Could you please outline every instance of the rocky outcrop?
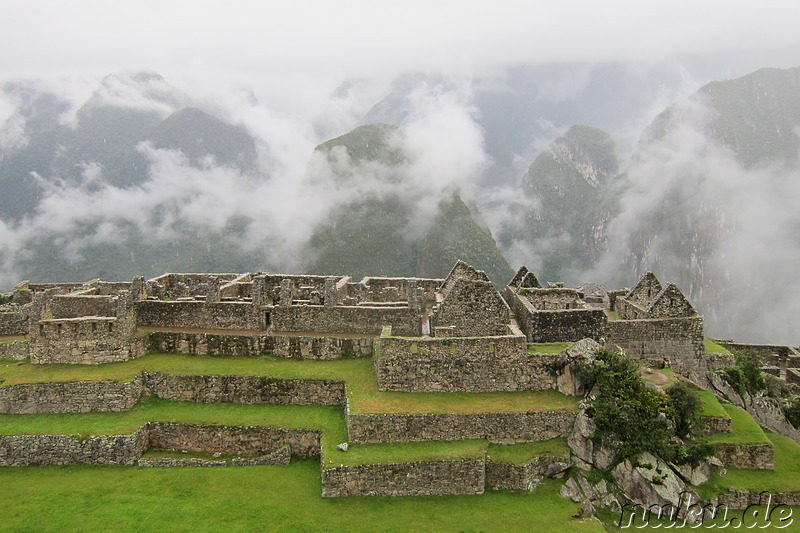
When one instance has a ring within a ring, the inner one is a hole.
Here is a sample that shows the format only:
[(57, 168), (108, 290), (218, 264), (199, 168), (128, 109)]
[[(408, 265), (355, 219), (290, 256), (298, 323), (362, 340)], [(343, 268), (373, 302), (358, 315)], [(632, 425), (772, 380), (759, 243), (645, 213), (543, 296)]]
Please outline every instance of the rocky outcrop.
[(594, 441), (592, 437), (596, 429), (596, 425), (594, 423), (585, 412), (581, 412), (577, 417), (572, 431), (568, 437), (567, 443), (575, 458), (576, 465), (585, 470), (596, 468), (602, 470), (608, 470), (614, 463), (616, 455), (616, 449), (602, 446)]
[[(646, 452), (641, 454), (634, 460), (626, 460), (619, 464), (611, 471), (612, 475), (620, 488), (628, 498), (634, 502), (647, 506), (656, 505), (663, 507), (670, 505), (680, 507), (682, 495), (687, 492), (686, 483), (661, 459)], [(698, 497), (694, 493), (693, 500), (698, 501)]]
[(620, 493), (619, 489), (605, 479), (593, 483), (588, 480), (583, 473), (578, 472), (568, 479), (560, 491), (561, 496), (581, 504), (581, 511), (584, 516), (593, 515), (597, 507), (608, 508), (616, 512), (620, 512), (622, 508), (628, 501), (624, 494)]
[(595, 359), (596, 351), (602, 346), (590, 337), (574, 343), (560, 354), (556, 360), (555, 365), (558, 374), (556, 380), (558, 390), (564, 394), (576, 396), (585, 396), (592, 385), (582, 378), (580, 370), (592, 364)]

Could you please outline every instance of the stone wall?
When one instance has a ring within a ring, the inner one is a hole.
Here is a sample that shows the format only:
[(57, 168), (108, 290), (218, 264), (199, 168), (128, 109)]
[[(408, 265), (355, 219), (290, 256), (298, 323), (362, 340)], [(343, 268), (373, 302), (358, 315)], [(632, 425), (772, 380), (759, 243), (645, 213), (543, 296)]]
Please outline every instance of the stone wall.
[(185, 424), (170, 422), (148, 423), (149, 447), (165, 449), (182, 450), (193, 452), (223, 453), (235, 455), (260, 456), (269, 454), (288, 444), (291, 448), (292, 455), (307, 458), (320, 456), (320, 442), (321, 434), (320, 430), (274, 428), (254, 426), (226, 426)]
[(137, 325), (141, 328), (153, 327), (218, 330), (223, 329), (260, 331), (266, 329), (264, 313), (258, 308), (247, 302), (225, 302), (185, 301), (168, 301), (147, 300), (135, 302)]
[[(745, 509), (751, 505), (756, 505), (767, 506), (768, 497), (772, 508), (778, 505), (800, 506), (800, 492), (771, 492), (765, 495), (753, 492), (736, 490), (733, 490), (728, 493), (720, 494), (717, 499), (717, 504), (722, 505), (730, 509)], [(777, 522), (772, 525), (778, 526)]]
[(345, 399), (344, 382), (328, 380), (296, 379), (282, 379), (253, 376), (224, 376), (176, 375), (160, 373), (143, 373), (143, 381), (146, 388), (153, 394), (164, 399), (178, 401), (189, 401), (203, 403), (228, 402), (242, 404), (316, 405), (344, 405)]
[(31, 330), (30, 343), (30, 351), (31, 363), (37, 364), (52, 363), (87, 364), (113, 363), (119, 361), (126, 361), (140, 357), (147, 351), (148, 341), (146, 337), (136, 335), (131, 321), (121, 321), (114, 318), (69, 318), (65, 319), (43, 321)]
[(423, 300), (432, 303), (435, 301), (435, 293), (438, 288), (444, 281), (444, 279), (424, 278), (405, 278), (383, 277), (366, 277), (359, 283), (365, 285), (367, 290), (371, 291), (373, 301), (382, 301), (383, 295), (388, 295), (391, 291), (386, 290), (387, 287), (396, 287), (397, 293), (402, 296), (400, 300), (407, 301), (409, 281), (413, 281), (421, 295)]
[(694, 434), (698, 436), (709, 436), (717, 434), (726, 433), (730, 432), (732, 423), (730, 418), (716, 416), (702, 415), (700, 418), (700, 427), (698, 427), (694, 430)]
[(566, 470), (570, 465), (570, 457), (547, 454), (543, 454), (535, 457), (525, 464), (514, 464), (503, 462), (487, 460), (486, 465), (485, 483), (487, 488), (521, 491), (532, 491), (537, 487), (543, 477)]
[(0, 336), (8, 336), (27, 335), (29, 330), (29, 323), (27, 311), (20, 308), (10, 310), (0, 310)]
[(255, 335), (218, 334), (156, 331), (151, 334), (151, 345), (154, 349), (167, 352), (221, 356), (256, 357), (267, 354), (283, 357), (301, 359), (336, 359), (342, 357), (372, 357), (375, 339), (371, 337), (328, 337), (276, 335), (271, 334)]
[(101, 295), (54, 295), (49, 300), (49, 318), (58, 319), (85, 317), (117, 317), (117, 301), (113, 296)]
[(774, 449), (772, 443), (754, 444), (723, 444), (714, 444), (714, 455), (721, 460), (723, 466), (747, 469), (761, 469), (774, 470)]
[(487, 439), (491, 442), (503, 443), (534, 442), (567, 435), (572, 429), (577, 413), (566, 411), (542, 411), (521, 413), (437, 414), (358, 414), (348, 413), (346, 417), (350, 442), (357, 443), (371, 443), (417, 441), (445, 441), (471, 439)]
[(485, 462), (481, 460), (444, 460), (440, 461), (411, 462), (392, 464), (373, 464), (324, 468), (322, 472), (322, 497), (369, 496), (401, 496), (483, 494), (485, 485)]
[[(432, 329), (437, 336), (449, 337), (494, 336), (506, 334), (507, 326), (511, 321), (511, 314), (510, 309), (490, 281), (476, 281), (465, 279), (456, 279), (447, 291), (443, 291), (443, 300), (433, 307), (430, 319)], [(396, 331), (395, 334), (401, 335), (405, 334)]]
[(0, 359), (15, 360), (24, 360), (30, 356), (29, 343), (27, 338), (23, 339), (8, 341), (4, 341), (0, 340)]
[(191, 401), (203, 403), (226, 402), (245, 404), (312, 405), (345, 405), (344, 383), (339, 381), (302, 379), (282, 379), (251, 376), (188, 376), (144, 372), (129, 382), (105, 381), (87, 381), (23, 384), (0, 387), (0, 413), (15, 414), (84, 412), (113, 412), (127, 410), (133, 407), (144, 394), (152, 394), (164, 399), (179, 401)]
[(521, 288), (517, 293), (519, 297), (526, 298), (536, 310), (562, 310), (579, 308), (578, 306), (582, 307), (582, 303), (579, 303), (579, 295), (578, 290), (570, 288)]
[(456, 337), (452, 338), (426, 337), (409, 338), (384, 335), (380, 337), (374, 363), (379, 390), (423, 392), (454, 391), (481, 392), (549, 389), (555, 387), (555, 375), (550, 370), (557, 356), (536, 355), (528, 354), (526, 338), (514, 327), (516, 334), (492, 337)]
[(384, 325), (391, 325), (397, 335), (421, 336), (421, 323), (419, 314), (406, 307), (334, 306), (309, 305), (305, 306), (277, 306), (272, 308), (271, 317), (274, 330), (278, 335), (282, 332), (320, 333), (341, 334), (362, 334), (378, 336)]
[(88, 318), (60, 319), (43, 321), (31, 329), (30, 341), (30, 361), (35, 364), (54, 363), (81, 364), (97, 364), (111, 362), (126, 361), (144, 355), (148, 347), (148, 338), (136, 335), (133, 321), (128, 319), (120, 320), (113, 318)]
[(706, 368), (705, 353), (703, 334), (703, 319), (699, 316), (692, 317), (636, 320), (620, 320), (608, 322), (605, 336), (606, 346), (619, 346), (627, 351), (632, 357), (644, 359), (656, 365), (663, 360), (668, 360), (672, 368), (680, 374), (687, 375), (704, 373)]
[(537, 311), (530, 315), (528, 322), (529, 340), (537, 342), (575, 342), (584, 338), (600, 339), (608, 319), (602, 309), (569, 309), (571, 310)]
[(247, 426), (219, 426), (183, 424), (168, 422), (147, 423), (130, 435), (93, 436), (85, 438), (69, 435), (0, 435), (0, 466), (70, 465), (75, 464), (135, 465), (149, 447), (194, 452), (220, 453), (251, 457), (256, 461), (272, 455), (286, 448), (291, 450), (292, 455), (307, 458), (320, 456), (320, 431), (308, 429), (289, 429)]
[[(524, 294), (518, 294), (510, 288), (506, 288), (503, 297), (510, 307), (523, 333), (530, 342), (573, 342), (586, 338), (598, 340), (603, 336), (607, 321), (607, 317), (604, 311), (600, 309), (572, 309), (550, 310), (537, 310)], [(543, 291), (564, 289), (541, 289)]]
[(24, 384), (0, 387), (0, 413), (12, 414), (91, 412), (111, 412), (127, 410), (133, 407), (142, 395), (142, 379), (138, 377), (129, 382), (105, 381), (88, 381)]
[(134, 465), (148, 447), (148, 429), (144, 426), (130, 435), (95, 436), (84, 438), (68, 435), (0, 435), (0, 466), (31, 466), (85, 464), (124, 465)]

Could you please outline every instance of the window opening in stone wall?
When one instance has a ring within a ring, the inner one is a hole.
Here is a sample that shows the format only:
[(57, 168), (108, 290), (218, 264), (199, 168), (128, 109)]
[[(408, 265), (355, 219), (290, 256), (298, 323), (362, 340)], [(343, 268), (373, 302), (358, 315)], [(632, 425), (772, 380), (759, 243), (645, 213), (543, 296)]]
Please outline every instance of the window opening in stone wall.
[(265, 325), (268, 329), (271, 325), (271, 312), (267, 311), (264, 316), (265, 316)]
[(113, 332), (113, 323), (109, 322), (108, 325), (108, 332)]

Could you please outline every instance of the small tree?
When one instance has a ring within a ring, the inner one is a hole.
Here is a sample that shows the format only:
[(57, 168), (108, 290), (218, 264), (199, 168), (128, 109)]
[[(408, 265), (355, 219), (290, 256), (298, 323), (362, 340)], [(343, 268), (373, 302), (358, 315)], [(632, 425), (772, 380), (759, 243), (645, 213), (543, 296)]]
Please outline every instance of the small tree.
[(751, 350), (742, 350), (737, 352), (734, 365), (726, 369), (724, 376), (727, 382), (736, 389), (740, 396), (744, 396), (746, 393), (753, 395), (765, 389), (766, 385), (761, 369), (763, 364), (761, 356), (755, 351)]
[(587, 414), (596, 423), (596, 438), (601, 442), (619, 444), (618, 459), (623, 460), (637, 455), (642, 452), (646, 451), (663, 456), (668, 453), (669, 442), (672, 435), (669, 421), (666, 416), (667, 406), (666, 396), (659, 391), (648, 386), (639, 375), (637, 365), (623, 353), (600, 349), (597, 353), (597, 363), (587, 370), (599, 393), (597, 397), (587, 408)]
[(675, 426), (675, 434), (680, 438), (685, 438), (691, 434), (693, 424), (699, 414), (702, 407), (702, 402), (698, 393), (689, 385), (683, 382), (678, 382), (666, 389), (666, 392), (669, 399), (670, 414)]

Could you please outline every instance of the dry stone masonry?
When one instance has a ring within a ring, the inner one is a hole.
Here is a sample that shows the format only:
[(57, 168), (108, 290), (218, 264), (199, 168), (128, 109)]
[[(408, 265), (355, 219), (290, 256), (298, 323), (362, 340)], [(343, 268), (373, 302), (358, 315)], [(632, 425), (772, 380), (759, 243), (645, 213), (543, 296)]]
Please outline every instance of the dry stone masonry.
[[(293, 359), (334, 359), (342, 357), (372, 357), (379, 391), (432, 392), (488, 392), (556, 389), (576, 396), (585, 392), (569, 372), (569, 361), (587, 355), (600, 344), (619, 346), (654, 365), (669, 365), (679, 374), (694, 377), (707, 369), (702, 319), (674, 284), (662, 285), (653, 273), (646, 273), (632, 289), (610, 290), (592, 282), (575, 289), (551, 282), (544, 288), (533, 272), (523, 266), (501, 294), (484, 273), (459, 260), (445, 279), (422, 278), (322, 276), (262, 273), (167, 274), (148, 280), (138, 277), (129, 282), (21, 283), (0, 304), (0, 359), (29, 360), (33, 363), (99, 364), (137, 359), (149, 349), (227, 357), (259, 357), (266, 354)], [(544, 476), (559, 475), (573, 464), (573, 458), (543, 454), (524, 464), (510, 464), (487, 457), (371, 464), (332, 464), (325, 455), (321, 430), (183, 424), (151, 421), (129, 435), (79, 437), (64, 435), (0, 435), (0, 465), (113, 464), (148, 466), (217, 466), (287, 464), (291, 456), (321, 458), (323, 496), (385, 495), (481, 494), (487, 487), (532, 491)], [(355, 445), (398, 442), (479, 439), (498, 444), (527, 443), (574, 435), (578, 409), (469, 413), (404, 413), (354, 412), (349, 405), (344, 381), (143, 372), (128, 382), (90, 381), (0, 386), (0, 412), (9, 414), (126, 411), (147, 395), (176, 401), (339, 406), (344, 410), (348, 443)], [(773, 468), (772, 446), (717, 447), (724, 464), (748, 468)], [(771, 363), (782, 378), (800, 380), (800, 354), (783, 353)], [(580, 342), (561, 354), (543, 354), (529, 348), (530, 342)], [(730, 419), (706, 420), (706, 434), (729, 431)], [(150, 450), (182, 450), (188, 457), (142, 456)], [(191, 457), (191, 453), (225, 455), (222, 459)]]

